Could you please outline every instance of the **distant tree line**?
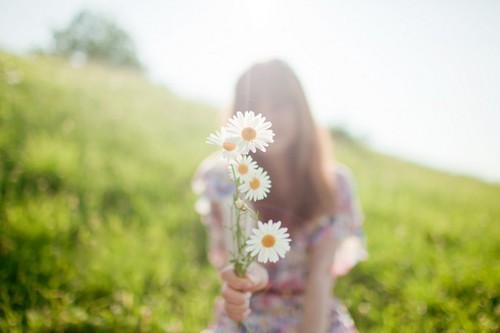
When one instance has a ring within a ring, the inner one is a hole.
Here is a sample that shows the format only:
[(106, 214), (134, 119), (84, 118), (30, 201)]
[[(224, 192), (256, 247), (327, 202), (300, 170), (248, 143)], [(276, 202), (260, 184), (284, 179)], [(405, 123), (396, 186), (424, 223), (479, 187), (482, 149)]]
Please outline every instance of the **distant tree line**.
[(83, 10), (74, 17), (67, 27), (62, 29), (53, 31), (53, 45), (49, 52), (53, 54), (69, 58), (78, 57), (88, 60), (92, 60), (115, 66), (130, 67), (138, 69), (144, 69), (138, 58), (136, 46), (129, 34), (112, 20), (102, 15), (85, 10)]

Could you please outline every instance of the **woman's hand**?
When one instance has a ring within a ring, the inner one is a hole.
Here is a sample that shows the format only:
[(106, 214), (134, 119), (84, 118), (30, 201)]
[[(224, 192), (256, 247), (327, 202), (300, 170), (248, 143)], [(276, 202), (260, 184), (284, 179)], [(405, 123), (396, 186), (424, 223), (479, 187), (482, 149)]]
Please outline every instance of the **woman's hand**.
[(221, 270), (221, 278), (223, 282), (222, 289), (222, 296), (224, 300), (225, 311), (231, 319), (240, 322), (244, 320), (250, 313), (250, 298), (252, 293), (263, 289), (267, 286), (269, 279), (267, 270), (262, 266), (256, 263), (252, 263), (248, 269), (245, 277), (238, 277), (236, 274), (232, 265), (227, 266)]

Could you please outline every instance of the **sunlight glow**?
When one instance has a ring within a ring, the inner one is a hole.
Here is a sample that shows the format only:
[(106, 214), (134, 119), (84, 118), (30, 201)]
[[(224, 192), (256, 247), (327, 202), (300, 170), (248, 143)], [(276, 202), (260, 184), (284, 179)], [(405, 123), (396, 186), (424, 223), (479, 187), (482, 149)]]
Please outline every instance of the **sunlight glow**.
[[(411, 5), (403, 3), (332, 1), (307, 2), (303, 0), (253, 0), (173, 1), (149, 0), (140, 5), (130, 1), (125, 5), (119, 0), (51, 0), (53, 10), (36, 10), (34, 1), (20, 0), (6, 3), (0, 23), (0, 42), (19, 50), (45, 45), (50, 36), (50, 28), (62, 27), (81, 7), (97, 9), (113, 17), (130, 32), (137, 43), (141, 59), (147, 66), (152, 79), (167, 86), (181, 96), (199, 98), (223, 108), (231, 102), (235, 81), (246, 68), (257, 61), (280, 58), (289, 63), (301, 80), (313, 112), (322, 123), (345, 128), (356, 135), (364, 136), (370, 144), (381, 150), (445, 169), (468, 173), (500, 181), (500, 154), (495, 144), (500, 141), (500, 96), (497, 92), (500, 85), (500, 46), (491, 33), (500, 29), (498, 14), (500, 6), (485, 2), (416, 2)], [(22, 14), (22, 22), (16, 19)]]

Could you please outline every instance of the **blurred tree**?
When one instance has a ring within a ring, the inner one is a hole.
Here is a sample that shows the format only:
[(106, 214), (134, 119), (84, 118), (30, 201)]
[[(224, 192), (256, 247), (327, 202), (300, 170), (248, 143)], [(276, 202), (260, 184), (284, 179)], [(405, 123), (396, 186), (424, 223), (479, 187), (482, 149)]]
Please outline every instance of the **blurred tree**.
[(53, 31), (54, 47), (52, 53), (66, 57), (74, 61), (81, 62), (87, 59), (99, 61), (116, 66), (125, 66), (139, 69), (143, 69), (142, 65), (138, 59), (135, 44), (129, 35), (112, 20), (104, 16), (85, 10), (83, 10), (74, 17), (67, 28)]

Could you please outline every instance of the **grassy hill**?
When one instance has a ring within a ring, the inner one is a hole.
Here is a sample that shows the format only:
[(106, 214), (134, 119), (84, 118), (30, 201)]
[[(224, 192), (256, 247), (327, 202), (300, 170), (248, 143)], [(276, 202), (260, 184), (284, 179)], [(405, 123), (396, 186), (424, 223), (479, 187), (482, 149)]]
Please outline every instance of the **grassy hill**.
[[(201, 103), (181, 99), (164, 88), (154, 86), (137, 73), (91, 65), (76, 69), (57, 59), (39, 58), (29, 60), (0, 52), (0, 332), (198, 332), (210, 320), (212, 300), (219, 290), (216, 273), (207, 262), (205, 254), (205, 232), (193, 208), (195, 198), (190, 189), (190, 178), (200, 160), (213, 150), (203, 141), (216, 127), (216, 110)], [(364, 210), (370, 258), (336, 283), (335, 293), (344, 299), (362, 332), (493, 332), (498, 330), (500, 265), (500, 187), (465, 177), (452, 176), (373, 152), (348, 137), (335, 135), (336, 158), (350, 166), (355, 175), (358, 194)]]

